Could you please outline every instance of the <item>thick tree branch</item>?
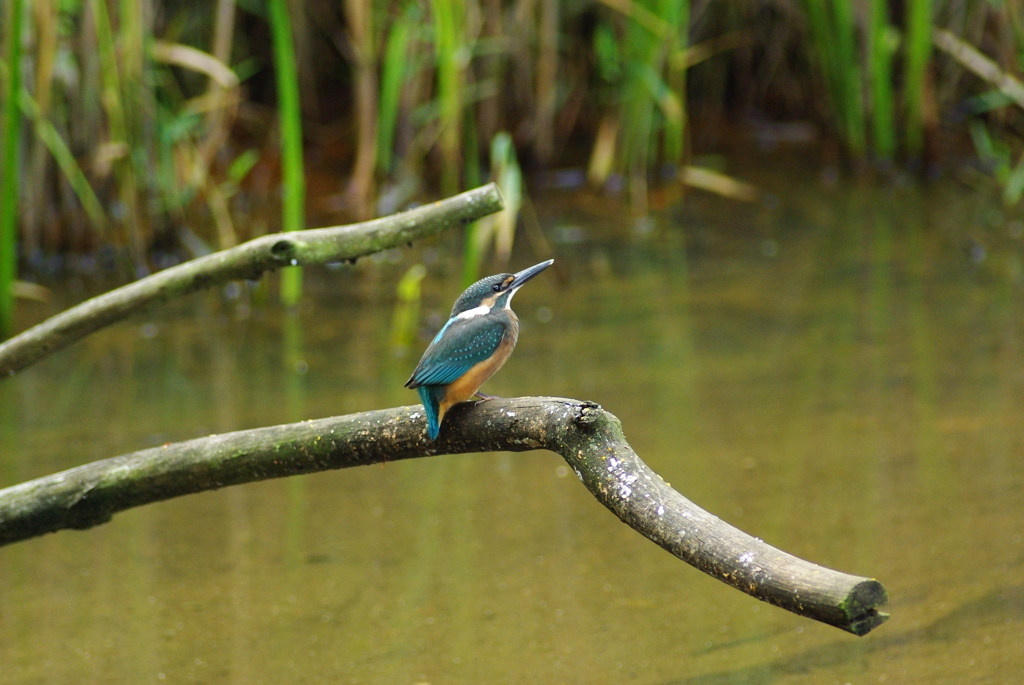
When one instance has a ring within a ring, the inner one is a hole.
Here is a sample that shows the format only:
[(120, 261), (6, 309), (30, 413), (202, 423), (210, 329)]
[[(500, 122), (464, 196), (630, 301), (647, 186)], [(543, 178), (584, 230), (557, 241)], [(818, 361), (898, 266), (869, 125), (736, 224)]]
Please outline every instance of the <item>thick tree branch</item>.
[(794, 557), (736, 529), (684, 498), (645, 465), (627, 444), (618, 419), (593, 403), (557, 398), (518, 398), (459, 405), (450, 411), (437, 442), (427, 440), (422, 406), (403, 407), (225, 434), (162, 446), (97, 462), (0, 490), (0, 545), (67, 528), (87, 528), (108, 521), (115, 512), (182, 495), (259, 480), (396, 460), (454, 453), (547, 449), (561, 454), (590, 492), (625, 523), (679, 558), (714, 577), (761, 600), (862, 636), (889, 618), (877, 608), (887, 602), (887, 591), (878, 581), (834, 571)]
[(455, 226), (464, 225), (502, 209), (503, 199), (497, 186), (492, 183), (453, 197), (398, 214), (358, 224), (267, 235), (228, 249), (169, 268), (77, 305), (0, 344), (0, 380), (62, 348), (153, 303), (166, 301), (195, 291), (238, 279), (257, 279), (267, 272), (287, 266), (304, 266), (354, 259), (421, 239)]

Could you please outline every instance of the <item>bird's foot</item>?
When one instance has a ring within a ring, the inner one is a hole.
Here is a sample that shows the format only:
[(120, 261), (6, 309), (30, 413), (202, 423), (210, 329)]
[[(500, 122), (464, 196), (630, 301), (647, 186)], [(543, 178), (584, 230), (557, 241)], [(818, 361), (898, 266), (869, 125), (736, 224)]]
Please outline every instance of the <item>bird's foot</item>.
[(497, 399), (498, 397), (479, 392), (475, 392), (475, 396), (481, 398), (473, 404), (478, 404), (490, 400)]

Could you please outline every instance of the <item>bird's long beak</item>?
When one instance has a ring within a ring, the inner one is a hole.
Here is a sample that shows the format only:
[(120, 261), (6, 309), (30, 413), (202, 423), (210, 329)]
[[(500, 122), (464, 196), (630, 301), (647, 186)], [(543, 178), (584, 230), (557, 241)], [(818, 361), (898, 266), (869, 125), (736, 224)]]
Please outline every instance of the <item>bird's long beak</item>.
[(537, 275), (555, 262), (552, 258), (546, 261), (527, 268), (514, 274), (514, 279), (512, 289), (516, 290), (532, 278)]

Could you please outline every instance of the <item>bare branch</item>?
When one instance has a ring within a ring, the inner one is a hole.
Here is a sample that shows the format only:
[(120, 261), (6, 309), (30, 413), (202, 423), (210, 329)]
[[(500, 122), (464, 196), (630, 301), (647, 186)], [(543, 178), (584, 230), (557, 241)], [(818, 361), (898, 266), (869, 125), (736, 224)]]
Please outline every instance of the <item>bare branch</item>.
[(0, 344), (0, 380), (60, 349), (151, 304), (165, 301), (232, 280), (260, 278), (264, 273), (288, 266), (303, 266), (355, 259), (430, 236), (452, 227), (466, 224), (502, 209), (503, 201), (498, 186), (492, 183), (453, 197), (398, 214), (358, 224), (267, 235), (228, 249), (169, 268), (77, 305)]
[(145, 450), (97, 462), (0, 490), (0, 545), (67, 528), (86, 528), (106, 522), (118, 511), (187, 494), (254, 481), (403, 459), (471, 452), (549, 449), (562, 455), (589, 491), (621, 520), (674, 555), (710, 575), (754, 597), (861, 636), (889, 618), (877, 608), (887, 603), (887, 592), (880, 582), (831, 570), (789, 555), (727, 524), (683, 497), (646, 466), (627, 444), (618, 419), (593, 403), (557, 398), (518, 398), (459, 405), (452, 409), (436, 442), (426, 439), (423, 407), (416, 405), (225, 434)]

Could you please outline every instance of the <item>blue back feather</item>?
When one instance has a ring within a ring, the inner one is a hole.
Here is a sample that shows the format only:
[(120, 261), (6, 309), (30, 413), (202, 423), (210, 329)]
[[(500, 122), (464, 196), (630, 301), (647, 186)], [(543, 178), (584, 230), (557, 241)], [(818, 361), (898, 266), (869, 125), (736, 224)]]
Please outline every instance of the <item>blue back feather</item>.
[(475, 365), (490, 358), (496, 351), (507, 329), (504, 321), (490, 317), (480, 317), (462, 321), (451, 321), (441, 330), (448, 335), (439, 334), (425, 352), (418, 366), (414, 371), (406, 387), (418, 387), (426, 385), (448, 385), (457, 380)]
[(405, 386), (417, 389), (426, 411), (430, 439), (436, 439), (440, 428), (439, 408), (449, 386), (469, 371), (475, 365), (488, 359), (495, 353), (507, 330), (505, 322), (488, 317), (479, 317), (466, 320), (451, 320), (434, 339)]
[[(509, 307), (513, 295), (522, 285), (552, 264), (550, 259), (514, 274), (497, 274), (477, 281), (462, 293), (453, 306), (450, 318), (433, 339), (405, 386), (409, 388), (417, 389), (426, 411), (429, 437), (436, 440), (440, 427), (439, 406), (444, 400), (450, 386), (477, 365), (490, 359), (497, 351), (506, 335), (512, 336), (506, 341), (510, 347), (515, 345), (518, 334), (518, 320)], [(477, 379), (480, 383), (496, 370), (495, 365), (483, 370), (484, 375)]]

